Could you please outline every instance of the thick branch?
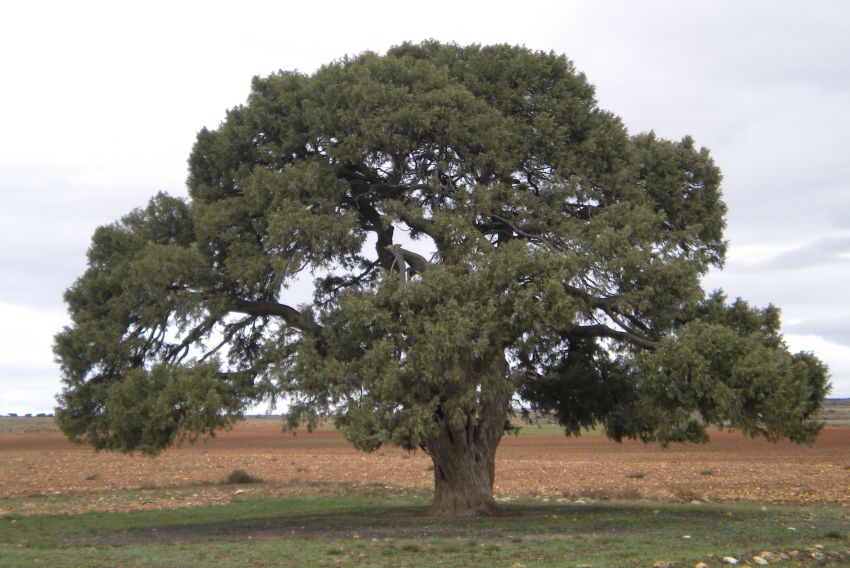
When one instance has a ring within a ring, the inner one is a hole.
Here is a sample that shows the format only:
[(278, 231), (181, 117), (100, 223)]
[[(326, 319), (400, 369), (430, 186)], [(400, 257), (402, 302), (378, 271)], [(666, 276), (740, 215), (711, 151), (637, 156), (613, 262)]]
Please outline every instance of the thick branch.
[(318, 335), (323, 328), (317, 323), (310, 316), (295, 309), (287, 305), (269, 301), (248, 301), (236, 298), (230, 298), (230, 305), (231, 311), (259, 317), (271, 316), (276, 317), (280, 317), (286, 324), (303, 332)]
[[(394, 260), (390, 269), (399, 273), (404, 281), (407, 275), (411, 276), (421, 273), (429, 262), (424, 257), (412, 251), (402, 248), (401, 245), (395, 244), (384, 247), (387, 251), (393, 255)], [(405, 262), (409, 268), (405, 270)]]
[(615, 330), (601, 324), (586, 326), (579, 326), (570, 330), (570, 334), (585, 337), (605, 337), (625, 341), (642, 348), (651, 349), (657, 347), (658, 343), (629, 332)]

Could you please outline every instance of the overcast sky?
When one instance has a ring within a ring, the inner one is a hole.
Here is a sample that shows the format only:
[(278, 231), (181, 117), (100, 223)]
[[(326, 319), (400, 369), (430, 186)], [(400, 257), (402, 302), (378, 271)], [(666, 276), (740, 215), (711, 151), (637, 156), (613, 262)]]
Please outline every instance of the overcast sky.
[(60, 384), (51, 349), (53, 335), (67, 322), (61, 293), (85, 270), (85, 254), (92, 231), (143, 204), (158, 190), (185, 196), (186, 161), (198, 129), (217, 126), (228, 108), (245, 101), (252, 77), (287, 68), (308, 72), (341, 56), (429, 38), (460, 43), (509, 43), (568, 55), (596, 86), (600, 106), (619, 114), (632, 133), (653, 129), (662, 137), (678, 139), (687, 134), (711, 150), (723, 173), (730, 245), (726, 269), (705, 279), (707, 288), (721, 287), (756, 304), (774, 303), (783, 309), (785, 338), (793, 350), (812, 350), (832, 367), (833, 396), (850, 397), (850, 12), (850, 1), (706, 1), (468, 2), (433, 0), (427, 3), (326, 1), (318, 4), (274, 2), (46, 2), (31, 0), (5, 5), (0, 16), (0, 372), (0, 414), (52, 411)]

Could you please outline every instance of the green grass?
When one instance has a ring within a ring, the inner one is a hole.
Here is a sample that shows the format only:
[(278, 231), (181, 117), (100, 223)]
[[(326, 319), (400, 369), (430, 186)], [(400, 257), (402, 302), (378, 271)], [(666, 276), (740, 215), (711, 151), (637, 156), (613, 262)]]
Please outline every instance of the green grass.
[[(564, 437), (565, 435), (563, 426), (556, 424), (524, 424), (518, 425), (519, 429), (518, 436), (557, 436)], [(582, 435), (590, 435), (603, 434), (601, 426), (582, 430)]]
[(0, 416), (0, 433), (18, 433), (49, 430), (56, 429), (54, 417), (39, 417), (33, 416), (29, 417), (23, 416), (16, 417)]
[(850, 511), (837, 507), (770, 507), (765, 511), (758, 505), (678, 505), (638, 504), (544, 505), (523, 502), (504, 507), (500, 517), (463, 520), (430, 518), (423, 514), (427, 501), (420, 497), (376, 497), (247, 499), (226, 505), (181, 509), (76, 515), (8, 516), (0, 518), (0, 566), (192, 566), (200, 564), (223, 566), (571, 566), (586, 564), (599, 567), (650, 566), (657, 560), (670, 560), (687, 567), (712, 555), (746, 558), (762, 550), (784, 550), (823, 544), (830, 550), (849, 548)]

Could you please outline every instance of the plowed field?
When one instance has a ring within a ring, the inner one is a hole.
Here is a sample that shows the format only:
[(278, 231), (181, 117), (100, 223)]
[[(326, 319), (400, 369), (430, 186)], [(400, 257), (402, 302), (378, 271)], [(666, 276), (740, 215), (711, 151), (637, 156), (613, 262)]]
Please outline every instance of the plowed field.
[[(72, 445), (55, 428), (0, 433), (0, 514), (15, 501), (1, 498), (40, 494), (41, 498), (26, 501), (28, 511), (15, 504), (16, 513), (54, 510), (49, 496), (68, 496), (57, 510), (76, 511), (180, 506), (229, 501), (238, 492), (269, 494), (319, 493), (337, 489), (406, 491), (433, 487), (431, 461), (422, 453), (409, 454), (389, 447), (368, 455), (353, 450), (337, 432), (282, 434), (278, 420), (256, 418), (208, 441), (171, 449), (154, 458), (95, 452), (87, 447)], [(726, 501), (745, 500), (772, 503), (831, 503), (850, 507), (850, 427), (827, 427), (813, 447), (783, 442), (775, 444), (728, 432), (714, 432), (710, 444), (665, 448), (636, 442), (614, 443), (597, 434), (576, 439), (544, 434), (505, 437), (498, 451), (495, 493), (499, 499), (536, 497), (542, 499), (624, 499)], [(219, 484), (234, 469), (242, 469), (265, 482), (239, 488)], [(116, 489), (146, 489), (133, 501), (111, 498)]]

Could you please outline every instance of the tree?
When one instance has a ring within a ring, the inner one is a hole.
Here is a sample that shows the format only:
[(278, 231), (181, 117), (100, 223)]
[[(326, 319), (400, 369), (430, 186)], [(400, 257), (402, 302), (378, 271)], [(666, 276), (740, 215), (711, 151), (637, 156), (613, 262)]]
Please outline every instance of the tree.
[[(514, 413), (552, 413), (571, 435), (600, 423), (611, 438), (668, 442), (705, 441), (709, 426), (731, 426), (772, 439), (812, 440), (821, 426), (814, 417), (828, 389), (826, 367), (810, 353), (790, 354), (781, 337), (779, 311), (703, 293), (699, 277), (724, 262), (722, 179), (707, 150), (697, 149), (690, 137), (674, 143), (649, 134), (630, 135), (617, 117), (597, 107), (592, 87), (565, 57), (510, 46), (466, 47), (427, 42), (397, 46), (383, 56), (367, 53), (328, 64), (311, 75), (285, 71), (254, 80), (247, 104), (230, 110), (218, 129), (200, 131), (190, 158), (189, 201), (159, 193), (146, 206), (94, 232), (86, 272), (65, 294), (73, 323), (57, 335), (55, 348), (66, 386), (59, 398), (58, 423), (69, 437), (108, 450), (156, 452), (178, 440), (229, 427), (253, 402), (286, 400), (292, 426), (331, 415), (353, 445), (369, 452), (386, 443), (427, 453), (434, 461), (436, 514), (476, 514), (493, 509), (494, 455)], [(287, 302), (289, 288), (297, 279), (313, 278), (314, 302), (296, 307)]]

